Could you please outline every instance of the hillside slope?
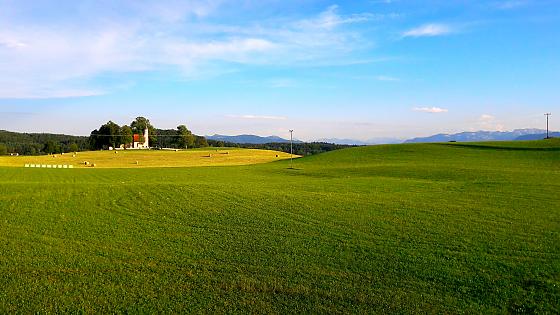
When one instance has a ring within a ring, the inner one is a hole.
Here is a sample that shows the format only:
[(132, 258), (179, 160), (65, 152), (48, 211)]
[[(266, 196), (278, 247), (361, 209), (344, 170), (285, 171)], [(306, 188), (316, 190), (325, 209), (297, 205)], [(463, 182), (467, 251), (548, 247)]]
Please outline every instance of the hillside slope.
[(0, 167), (0, 262), (1, 312), (116, 312), (149, 313), (159, 312), (320, 313), (511, 313), (520, 312), (559, 313), (560, 290), (560, 142), (555, 139), (546, 141), (460, 144), (408, 144), (351, 148), (294, 160), (290, 170), (290, 160), (249, 166), (194, 168), (63, 170)]

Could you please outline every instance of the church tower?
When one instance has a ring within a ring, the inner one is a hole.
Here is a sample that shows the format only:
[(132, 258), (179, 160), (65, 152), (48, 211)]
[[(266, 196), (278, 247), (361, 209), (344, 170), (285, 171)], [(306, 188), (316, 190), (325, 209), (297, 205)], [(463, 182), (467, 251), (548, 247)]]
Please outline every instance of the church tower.
[(144, 148), (149, 148), (149, 134), (148, 129), (147, 127), (144, 131), (143, 137), (144, 139)]

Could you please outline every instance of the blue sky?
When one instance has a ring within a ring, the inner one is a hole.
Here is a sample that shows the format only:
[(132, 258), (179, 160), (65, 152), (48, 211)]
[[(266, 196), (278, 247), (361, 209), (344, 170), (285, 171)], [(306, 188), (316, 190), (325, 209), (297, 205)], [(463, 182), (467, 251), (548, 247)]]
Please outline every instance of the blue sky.
[(544, 112), (552, 112), (551, 127), (560, 129), (554, 115), (560, 110), (560, 0), (442, 1), (371, 0), (367, 1), (232, 1), (222, 0), (188, 1), (169, 0), (159, 1), (92, 1), (0, 0), (0, 129), (21, 131), (87, 134), (109, 119), (124, 125), (140, 114), (147, 117), (159, 128), (172, 128), (184, 123), (197, 134), (250, 134), (288, 136), (291, 128), (299, 139), (339, 138), (370, 139), (386, 137), (404, 138), (447, 132), (545, 127)]

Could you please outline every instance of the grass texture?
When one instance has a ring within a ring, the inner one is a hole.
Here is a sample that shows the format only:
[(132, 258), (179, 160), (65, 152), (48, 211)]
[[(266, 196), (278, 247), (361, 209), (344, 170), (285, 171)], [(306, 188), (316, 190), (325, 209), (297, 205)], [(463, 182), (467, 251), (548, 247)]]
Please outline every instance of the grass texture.
[(7, 166), (22, 167), (26, 164), (67, 165), (72, 165), (76, 168), (92, 168), (95, 163), (95, 168), (116, 168), (179, 167), (215, 166), (236, 165), (246, 165), (271, 162), (290, 158), (290, 154), (277, 151), (231, 148), (181, 150), (176, 151), (162, 150), (136, 150), (94, 151), (36, 156), (0, 156), (0, 167)]
[(289, 161), (243, 166), (185, 168), (45, 169), (0, 167), (0, 312), (184, 313), (189, 312), (222, 313), (397, 313), (560, 313), (560, 144), (559, 140), (531, 142), (452, 144), (408, 144), (350, 148), (295, 160), (291, 170)]

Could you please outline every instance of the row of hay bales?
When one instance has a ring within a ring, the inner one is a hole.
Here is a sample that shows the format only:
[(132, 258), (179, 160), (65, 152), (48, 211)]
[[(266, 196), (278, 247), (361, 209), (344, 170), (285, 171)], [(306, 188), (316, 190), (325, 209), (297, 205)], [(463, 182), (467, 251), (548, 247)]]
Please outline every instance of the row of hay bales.
[(25, 164), (24, 167), (31, 168), (60, 168), (58, 169), (67, 168), (73, 168), (73, 165), (59, 165), (41, 164)]

